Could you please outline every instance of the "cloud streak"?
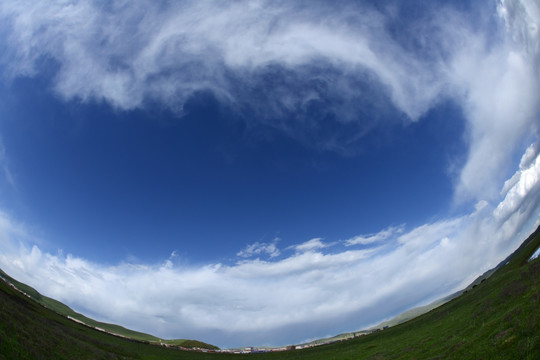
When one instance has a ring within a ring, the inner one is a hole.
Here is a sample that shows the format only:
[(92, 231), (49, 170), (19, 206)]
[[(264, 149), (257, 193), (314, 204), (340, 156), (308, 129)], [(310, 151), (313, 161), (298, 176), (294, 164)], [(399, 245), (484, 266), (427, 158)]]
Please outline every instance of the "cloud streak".
[(237, 256), (246, 258), (253, 257), (253, 256), (266, 254), (271, 258), (279, 256), (280, 252), (276, 245), (280, 238), (276, 238), (272, 243), (262, 243), (258, 242), (251, 244), (247, 245), (245, 249), (237, 253)]
[[(473, 37), (456, 53), (451, 64), (451, 79), (464, 96), (460, 100), (469, 123), (469, 156), (461, 172), (457, 189), (457, 197), (482, 199), (495, 197), (500, 183), (509, 172), (511, 159), (519, 149), (524, 137), (538, 132), (539, 102), (537, 96), (540, 79), (538, 70), (540, 52), (538, 46), (539, 40), (537, 28), (540, 21), (539, 8), (537, 4), (531, 1), (501, 1), (498, 5), (498, 12), (508, 31), (505, 42), (496, 46), (489, 46), (486, 38)], [(483, 176), (494, 180), (486, 182)]]
[(366, 245), (377, 244), (390, 238), (391, 237), (403, 232), (403, 226), (399, 227), (390, 227), (375, 234), (365, 235), (359, 235), (344, 241), (345, 246), (362, 245)]
[(14, 176), (13, 175), (8, 163), (9, 163), (5, 148), (2, 139), (0, 139), (0, 168), (2, 169), (4, 176), (4, 178), (7, 183), (13, 189), (17, 189), (17, 187)]

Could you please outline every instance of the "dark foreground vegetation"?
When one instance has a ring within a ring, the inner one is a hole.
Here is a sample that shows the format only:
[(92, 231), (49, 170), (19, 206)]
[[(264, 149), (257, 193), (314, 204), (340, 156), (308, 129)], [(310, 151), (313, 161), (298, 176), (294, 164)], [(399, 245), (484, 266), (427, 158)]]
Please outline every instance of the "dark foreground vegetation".
[(301, 350), (296, 350), (274, 353), (238, 355), (205, 353), (182, 351), (113, 336), (72, 321), (46, 308), (7, 285), (4, 281), (0, 281), (0, 359), (210, 359), (217, 360), (225, 358), (274, 359), (529, 359), (540, 359), (540, 258), (530, 261), (530, 257), (540, 245), (540, 230), (537, 230), (523, 245), (488, 278), (467, 290), (464, 294), (426, 314), (404, 323), (376, 333), (337, 343)]

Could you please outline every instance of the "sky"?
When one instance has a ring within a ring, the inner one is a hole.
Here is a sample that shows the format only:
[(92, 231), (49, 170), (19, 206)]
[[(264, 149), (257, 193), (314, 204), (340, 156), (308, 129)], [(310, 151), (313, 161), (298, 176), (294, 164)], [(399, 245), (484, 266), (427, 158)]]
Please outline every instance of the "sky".
[(13, 277), (97, 320), (115, 323), (164, 338), (193, 338), (223, 347), (290, 344), (368, 327), (410, 309), (457, 291), (505, 258), (540, 224), (540, 163), (538, 139), (540, 118), (540, 2), (532, 0), (471, 1), (232, 1), (4, 1), (0, 2), (0, 226), (0, 267)]

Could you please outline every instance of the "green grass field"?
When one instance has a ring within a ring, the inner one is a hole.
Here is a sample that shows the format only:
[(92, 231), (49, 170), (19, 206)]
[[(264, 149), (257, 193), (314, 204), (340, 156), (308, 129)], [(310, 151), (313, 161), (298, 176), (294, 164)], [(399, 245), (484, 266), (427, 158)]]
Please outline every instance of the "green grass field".
[(0, 281), (0, 359), (218, 359), (231, 358), (268, 359), (503, 359), (540, 359), (540, 259), (527, 261), (540, 244), (540, 232), (538, 229), (514, 254), (504, 266), (500, 266), (491, 276), (455, 299), (423, 315), (404, 323), (376, 333), (349, 340), (307, 349), (273, 353), (241, 355), (201, 353), (181, 351), (115, 337), (73, 322), (29, 299)]

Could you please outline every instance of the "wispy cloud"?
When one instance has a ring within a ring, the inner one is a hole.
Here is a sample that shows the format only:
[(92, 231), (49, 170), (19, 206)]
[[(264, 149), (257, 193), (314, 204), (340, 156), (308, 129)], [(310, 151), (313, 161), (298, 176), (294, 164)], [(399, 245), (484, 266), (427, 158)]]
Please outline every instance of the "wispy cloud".
[[(480, 34), (468, 38), (467, 42), (456, 52), (451, 63), (451, 80), (464, 95), (460, 100), (469, 124), (469, 156), (460, 174), (457, 189), (457, 197), (482, 199), (495, 197), (498, 190), (498, 185), (510, 171), (510, 161), (519, 149), (525, 137), (538, 132), (539, 102), (536, 95), (540, 90), (539, 58), (540, 54), (538, 46), (539, 39), (537, 30), (540, 23), (539, 5), (532, 1), (512, 1), (499, 1), (498, 12), (507, 30), (506, 41), (490, 46), (487, 36)], [(486, 182), (485, 178), (492, 179)]]
[(375, 234), (365, 235), (359, 235), (352, 238), (344, 241), (345, 246), (361, 245), (365, 245), (376, 244), (388, 239), (401, 233), (404, 231), (404, 226), (398, 227), (390, 227)]
[(293, 249), (298, 252), (310, 252), (326, 248), (331, 246), (335, 244), (336, 243), (325, 243), (322, 238), (314, 238), (312, 239), (307, 241), (303, 243), (289, 247), (289, 249)]
[[(241, 101), (239, 95), (246, 95), (264, 86), (261, 82), (268, 75), (278, 76), (276, 84), (264, 97), (264, 112), (273, 109), (275, 113), (297, 111), (323, 100), (330, 93), (348, 94), (355, 101), (367, 96), (355, 82), (364, 82), (372, 72), (394, 104), (412, 118), (417, 118), (425, 111), (437, 93), (437, 82), (424, 62), (402, 49), (386, 32), (384, 16), (365, 4), (338, 9), (319, 2), (308, 6), (298, 3), (257, 1), (221, 4), (213, 1), (185, 2), (163, 5), (151, 1), (134, 4), (114, 2), (108, 7), (92, 1), (78, 1), (67, 4), (44, 1), (24, 5), (14, 2), (4, 2), (0, 10), (9, 34), (5, 40), (10, 49), (6, 56), (10, 74), (31, 75), (40, 71), (40, 62), (43, 57), (55, 59), (59, 67), (55, 88), (66, 99), (105, 100), (122, 109), (142, 106), (145, 98), (156, 98), (173, 107), (179, 107), (195, 90), (210, 89), (222, 100)], [(300, 92), (288, 90), (294, 82), (300, 82)], [(399, 61), (394, 57), (396, 52), (402, 52)], [(297, 75), (303, 69), (307, 79)], [(248, 92), (237, 93), (246, 85)], [(351, 75), (355, 81), (346, 81)], [(249, 102), (256, 101), (251, 95)]]
[(2, 169), (4, 177), (6, 181), (13, 189), (17, 189), (15, 179), (11, 171), (9, 166), (5, 148), (2, 140), (0, 137), (0, 168)]
[(280, 238), (276, 238), (273, 242), (269, 243), (264, 243), (256, 242), (252, 244), (247, 245), (246, 248), (237, 253), (237, 256), (245, 258), (253, 257), (253, 256), (265, 254), (272, 258), (280, 255), (280, 252), (276, 245)]

